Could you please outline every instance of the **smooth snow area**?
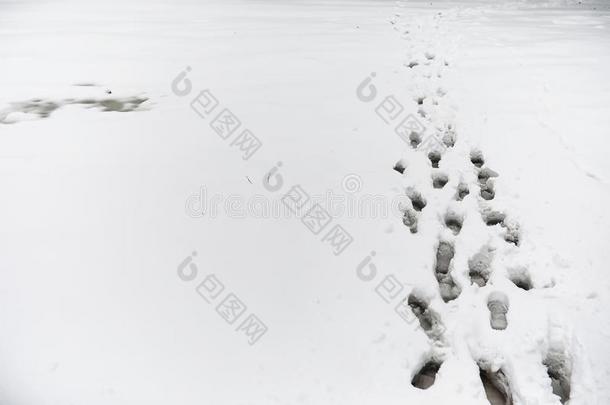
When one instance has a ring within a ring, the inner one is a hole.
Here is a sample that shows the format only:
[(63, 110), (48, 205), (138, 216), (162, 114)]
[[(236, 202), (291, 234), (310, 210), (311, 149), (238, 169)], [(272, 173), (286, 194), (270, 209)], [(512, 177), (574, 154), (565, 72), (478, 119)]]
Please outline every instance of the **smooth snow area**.
[[(87, 404), (338, 404), (489, 404), (478, 368), (504, 374), (514, 404), (535, 405), (559, 404), (543, 362), (570, 363), (570, 404), (610, 404), (610, 278), (607, 265), (610, 261), (610, 161), (606, 158), (610, 125), (610, 9), (606, 2), (578, 1), (262, 1), (0, 1), (0, 405)], [(339, 256), (323, 238), (326, 230), (314, 236), (297, 217), (267, 218), (241, 212), (248, 199), (260, 198), (282, 207), (281, 198), (295, 184), (318, 197), (331, 192), (348, 201), (376, 196), (388, 205), (397, 200), (418, 222), (413, 234), (396, 211), (385, 216), (336, 214), (331, 225), (341, 224), (354, 240)], [(455, 146), (443, 151), (438, 168), (432, 168), (425, 152), (407, 145), (374, 111), (388, 94), (396, 99), (428, 128), (456, 134)], [(207, 88), (227, 108), (263, 143), (250, 159), (209, 127), (213, 116), (202, 118), (191, 109), (191, 100)], [(393, 309), (413, 291), (436, 315), (434, 327), (424, 332), (410, 311), (406, 323)], [(454, 251), (449, 274), (460, 294), (446, 301), (435, 274), (439, 241), (448, 242)], [(482, 199), (479, 169), (468, 160), (473, 149), (481, 150), (485, 167), (494, 171), (492, 200)], [(248, 307), (241, 318), (228, 325), (215, 308), (231, 292)], [(253, 346), (238, 326), (249, 313), (258, 316), (269, 329)], [(432, 386), (424, 390), (411, 386), (414, 375), (431, 359), (442, 363)], [(204, 301), (195, 288), (211, 273), (226, 287), (213, 304)], [(223, 196), (217, 213), (194, 214), (192, 202), (203, 187), (208, 196)], [(375, 290), (388, 274), (397, 277), (404, 289), (387, 304)], [(469, 260), (491, 261), (484, 287), (472, 282)], [(374, 71), (375, 100), (366, 103), (357, 96), (357, 88)], [(189, 66), (190, 94), (181, 97), (172, 90), (172, 81)], [(507, 329), (491, 329), (490, 308), (506, 312)], [(199, 269), (193, 281), (179, 279), (176, 268), (188, 269), (189, 260)], [(492, 210), (507, 215), (503, 224), (487, 226), (482, 220)], [(279, 173), (285, 181), (280, 191), (270, 191), (263, 183)], [(515, 286), (515, 278), (529, 276), (530, 291)], [(427, 201), (423, 210), (414, 211), (415, 191)], [(460, 183), (469, 186), (469, 195), (456, 202)], [(372, 281), (363, 280), (362, 271), (378, 270)], [(434, 188), (432, 177), (448, 180), (442, 188)], [(513, 228), (519, 246), (504, 239)], [(406, 167), (402, 175), (392, 168), (400, 159)]]

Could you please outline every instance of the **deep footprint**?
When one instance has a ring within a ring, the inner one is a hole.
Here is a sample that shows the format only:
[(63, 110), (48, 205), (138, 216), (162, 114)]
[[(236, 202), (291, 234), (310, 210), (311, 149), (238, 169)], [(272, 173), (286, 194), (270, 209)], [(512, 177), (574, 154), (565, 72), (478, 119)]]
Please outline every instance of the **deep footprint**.
[(457, 188), (456, 200), (458, 201), (462, 201), (470, 192), (469, 191), (468, 185), (465, 183), (460, 183)]
[(439, 167), (439, 163), (441, 159), (441, 153), (437, 151), (431, 151), (430, 153), (429, 151), (428, 157), (430, 161), (433, 168), (437, 168)]
[(479, 183), (484, 184), (491, 178), (498, 177), (499, 175), (498, 173), (487, 167), (485, 167), (480, 170), (478, 174), (478, 179)]
[(445, 224), (455, 235), (459, 234), (462, 228), (464, 218), (463, 216), (453, 211), (448, 211), (445, 215), (444, 220)]
[(489, 209), (482, 211), (482, 216), (485, 223), (489, 226), (495, 226), (493, 225), (503, 224), (504, 221), (506, 217), (507, 216), (503, 213), (498, 211), (494, 211), (490, 209)]
[(421, 389), (427, 389), (433, 385), (435, 381), (438, 372), (442, 364), (441, 362), (434, 360), (430, 360), (424, 364), (424, 365), (414, 376), (411, 383), (414, 387)]
[(490, 274), (491, 253), (489, 247), (483, 247), (480, 252), (476, 253), (473, 257), (468, 260), (469, 274), (472, 283), (476, 284), (480, 287), (484, 287), (487, 283), (489, 279)]
[(509, 304), (508, 297), (504, 294), (497, 291), (493, 292), (489, 295), (487, 305), (490, 312), (490, 324), (493, 330), (504, 330), (508, 327), (508, 323), (506, 315), (509, 308)]
[(508, 379), (502, 370), (499, 370), (495, 372), (482, 368), (484, 367), (479, 366), (479, 373), (487, 398), (491, 405), (512, 405), (513, 403), (512, 396)]
[(514, 268), (508, 270), (508, 274), (509, 278), (518, 288), (528, 291), (533, 288), (533, 284), (531, 278), (527, 269), (525, 268)]
[(570, 381), (571, 377), (571, 363), (568, 357), (560, 351), (555, 350), (551, 350), (547, 356), (543, 363), (546, 366), (548, 375), (551, 379), (552, 389), (553, 393), (559, 397), (562, 404), (566, 403), (570, 398), (571, 385)]
[(444, 302), (448, 302), (457, 298), (461, 294), (461, 289), (455, 282), (450, 273), (450, 263), (454, 256), (455, 252), (453, 245), (445, 241), (441, 241), (437, 249), (435, 269), (435, 275), (439, 284), (440, 295)]
[(493, 199), (495, 196), (495, 191), (493, 181), (489, 178), (485, 183), (480, 185), (480, 194), (483, 199), (488, 201)]
[(417, 227), (418, 223), (418, 220), (417, 213), (415, 210), (408, 208), (410, 209), (406, 209), (403, 215), (403, 224), (409, 228), (411, 233), (417, 233), (418, 229)]
[(472, 164), (478, 168), (481, 168), (484, 164), (485, 163), (482, 152), (478, 150), (472, 150), (470, 154), (470, 160)]
[(413, 208), (418, 212), (423, 210), (427, 204), (426, 199), (422, 196), (420, 192), (419, 192), (413, 188), (409, 187), (411, 188), (407, 188), (406, 193), (408, 197), (411, 201)]
[(406, 168), (406, 164), (403, 159), (401, 159), (394, 165), (393, 169), (401, 174), (404, 174)]
[(512, 220), (504, 219), (501, 224), (506, 230), (506, 234), (505, 232), (504, 238), (506, 242), (514, 244), (515, 246), (519, 246), (520, 240), (520, 228), (518, 223)]
[(422, 140), (422, 138), (420, 134), (416, 132), (411, 132), (411, 134), (409, 136), (410, 145), (414, 148), (417, 148), (421, 142)]
[(440, 172), (436, 172), (432, 174), (432, 183), (434, 188), (437, 189), (441, 189), (448, 183), (449, 179), (448, 175), (444, 173)]
[(429, 303), (424, 299), (420, 297), (415, 293), (411, 293), (408, 298), (408, 304), (414, 314), (418, 320), (421, 327), (430, 338), (434, 340), (441, 340), (443, 328), (441, 327), (440, 320), (440, 316), (429, 307)]

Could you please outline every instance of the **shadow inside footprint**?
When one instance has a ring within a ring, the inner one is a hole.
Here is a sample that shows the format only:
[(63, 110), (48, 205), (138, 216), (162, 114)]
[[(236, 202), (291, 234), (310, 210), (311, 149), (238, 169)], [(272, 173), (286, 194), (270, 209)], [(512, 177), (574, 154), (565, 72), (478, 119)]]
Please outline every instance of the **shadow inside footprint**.
[(409, 228), (411, 233), (417, 233), (418, 229), (417, 227), (418, 223), (418, 221), (417, 212), (413, 209), (408, 208), (404, 211), (403, 218), (403, 224)]
[(506, 242), (514, 244), (515, 246), (519, 246), (520, 240), (520, 229), (519, 225), (516, 221), (504, 219), (501, 224), (506, 230), (506, 234), (505, 232), (504, 238)]
[(502, 224), (506, 217), (504, 213), (497, 211), (490, 210), (486, 210), (482, 212), (482, 216), (484, 221), (488, 226), (492, 226), (500, 224)]
[(424, 364), (422, 368), (415, 374), (411, 382), (414, 387), (421, 389), (426, 389), (430, 387), (434, 384), (437, 374), (442, 364), (441, 362), (434, 360), (430, 360)]
[(426, 199), (422, 196), (420, 192), (411, 187), (409, 187), (406, 191), (407, 196), (411, 201), (413, 208), (418, 212), (423, 210), (427, 204), (427, 203)]
[(490, 324), (493, 330), (504, 330), (508, 327), (508, 323), (506, 315), (508, 311), (509, 305), (508, 297), (504, 294), (500, 292), (496, 291), (489, 294), (487, 306), (490, 312)]
[(404, 174), (406, 167), (406, 165), (402, 158), (394, 165), (393, 169), (401, 174)]
[(461, 289), (455, 282), (450, 273), (450, 263), (454, 256), (455, 252), (453, 245), (444, 241), (440, 241), (437, 250), (435, 268), (435, 275), (439, 285), (440, 295), (444, 302), (448, 302), (457, 298), (461, 294)]
[(453, 211), (448, 211), (445, 215), (444, 220), (445, 224), (453, 233), (455, 235), (459, 234), (462, 228), (464, 217), (463, 216)]
[(437, 341), (441, 340), (444, 329), (440, 321), (440, 316), (429, 307), (429, 302), (426, 300), (420, 297), (415, 293), (411, 293), (408, 298), (407, 302), (413, 313), (419, 321), (420, 326), (428, 336), (430, 338)]
[(499, 174), (493, 170), (487, 167), (486, 167), (479, 170), (478, 175), (478, 179), (479, 183), (484, 184), (491, 178), (500, 176), (499, 175)]
[(489, 279), (490, 274), (491, 253), (489, 247), (483, 247), (480, 252), (476, 253), (473, 257), (468, 260), (469, 274), (472, 283), (476, 284), (480, 287), (484, 287), (487, 283)]
[(420, 134), (416, 132), (411, 132), (409, 136), (409, 140), (410, 144), (413, 148), (417, 148), (421, 142), (422, 140), (422, 138)]
[(448, 183), (449, 179), (448, 175), (444, 173), (440, 172), (436, 172), (432, 174), (432, 183), (434, 188), (437, 189), (441, 189)]
[(555, 349), (551, 349), (547, 355), (543, 363), (547, 369), (547, 373), (551, 379), (552, 390), (554, 395), (558, 395), (562, 404), (566, 403), (570, 398), (571, 386), (571, 370), (572, 372), (571, 360), (565, 352)]
[(478, 150), (472, 150), (470, 154), (470, 160), (472, 164), (478, 168), (481, 168), (484, 164), (484, 160), (482, 152)]
[(499, 370), (495, 372), (484, 369), (480, 366), (479, 369), (479, 373), (485, 392), (487, 398), (491, 405), (512, 405), (513, 403), (512, 396), (507, 378), (503, 371)]
[(469, 189), (467, 184), (465, 183), (459, 183), (458, 187), (457, 188), (456, 200), (458, 201), (462, 201), (469, 193)]
[(455, 253), (453, 245), (448, 242), (440, 241), (437, 249), (436, 260), (436, 272), (445, 274), (449, 272), (450, 263), (453, 258)]
[(509, 278), (517, 287), (522, 289), (528, 291), (533, 288), (533, 284), (530, 277), (529, 273), (526, 268), (513, 268), (508, 270), (508, 274)]
[(495, 193), (493, 181), (490, 179), (484, 183), (480, 185), (480, 194), (483, 199), (488, 201), (493, 199), (495, 197)]
[(428, 157), (431, 163), (433, 168), (437, 168), (439, 167), (439, 163), (441, 159), (441, 153), (437, 151), (432, 151), (428, 153)]

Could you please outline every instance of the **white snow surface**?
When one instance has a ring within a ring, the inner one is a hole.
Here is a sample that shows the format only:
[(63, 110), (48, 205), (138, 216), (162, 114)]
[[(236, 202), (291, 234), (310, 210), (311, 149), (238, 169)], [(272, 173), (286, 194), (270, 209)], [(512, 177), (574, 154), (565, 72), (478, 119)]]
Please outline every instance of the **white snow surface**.
[[(488, 404), (477, 363), (506, 373), (515, 405), (559, 404), (542, 361), (551, 352), (561, 352), (571, 360), (571, 404), (610, 404), (609, 248), (610, 161), (606, 158), (610, 128), (610, 9), (605, 1), (385, 1), (378, 0), (56, 1), (0, 1), (0, 404), (101, 404)], [(418, 215), (418, 232), (412, 234), (395, 211), (385, 216), (337, 214), (333, 221), (348, 230), (354, 241), (338, 256), (296, 217), (259, 218), (237, 206), (257, 195), (282, 207), (281, 197), (297, 183), (312, 196), (332, 192), (353, 199), (375, 196), (389, 203), (402, 196), (401, 208), (410, 207), (404, 190), (415, 187), (428, 203)], [(424, 151), (411, 148), (375, 112), (375, 107), (390, 94), (431, 131), (451, 124), (457, 135), (455, 146), (444, 151), (438, 169), (432, 169)], [(241, 319), (230, 325), (196, 293), (196, 285), (212, 273), (247, 305), (247, 314), (256, 314), (269, 329), (253, 346), (237, 329)], [(191, 100), (207, 88), (264, 144), (249, 160), (210, 128), (211, 117), (202, 118), (191, 109)], [(393, 310), (412, 290), (426, 298), (443, 323), (443, 338), (433, 343), (412, 318), (407, 323)], [(455, 244), (451, 274), (462, 291), (457, 299), (444, 303), (434, 273), (436, 247), (441, 239)], [(467, 158), (473, 148), (482, 151), (486, 166), (496, 171), (494, 200), (479, 197), (477, 170)], [(484, 288), (470, 282), (467, 261), (486, 245), (492, 250), (491, 276)], [(217, 214), (188, 215), (189, 199), (201, 189), (225, 197)], [(486, 298), (498, 290), (508, 298), (507, 330), (491, 330)], [(519, 225), (519, 247), (504, 241), (504, 227), (484, 225), (480, 217), (489, 206)], [(410, 385), (412, 377), (431, 355), (443, 361), (433, 386), (423, 391)], [(404, 285), (399, 297), (387, 304), (374, 290), (390, 273)], [(197, 280), (181, 281), (176, 268), (196, 250)], [(360, 101), (355, 90), (373, 71), (377, 96), (373, 102)], [(170, 85), (188, 65), (192, 91), (186, 96), (175, 95)], [(146, 99), (135, 111), (103, 111), (109, 100)], [(21, 105), (35, 98), (59, 104), (46, 118)], [(262, 184), (279, 161), (284, 187), (272, 193)], [(527, 292), (508, 279), (518, 269), (528, 270), (534, 287)], [(355, 271), (367, 256), (378, 271), (373, 281), (362, 281)], [(462, 230), (455, 236), (443, 223), (447, 210), (463, 218)], [(431, 172), (448, 174), (449, 181), (441, 190), (432, 187)], [(454, 199), (460, 181), (471, 187), (463, 202)], [(355, 192), (344, 191), (346, 174), (356, 181)], [(400, 158), (408, 166), (402, 175), (391, 169)], [(419, 96), (427, 117), (417, 116)]]

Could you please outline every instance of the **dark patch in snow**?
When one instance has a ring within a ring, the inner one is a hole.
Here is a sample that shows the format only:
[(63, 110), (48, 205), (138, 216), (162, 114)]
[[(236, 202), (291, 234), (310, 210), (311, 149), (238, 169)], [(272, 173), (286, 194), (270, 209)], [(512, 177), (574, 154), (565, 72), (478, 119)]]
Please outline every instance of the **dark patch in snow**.
[(489, 247), (483, 247), (481, 250), (468, 260), (469, 274), (472, 283), (476, 284), (480, 287), (484, 287), (487, 283), (490, 275), (491, 253)]
[(447, 183), (448, 183), (449, 179), (448, 175), (442, 172), (436, 172), (432, 174), (432, 183), (434, 188), (439, 189), (443, 188)]
[(487, 180), (493, 177), (498, 177), (499, 175), (498, 173), (486, 167), (479, 170), (478, 175), (478, 179), (481, 184), (486, 184)]
[(428, 360), (423, 366), (414, 376), (411, 383), (414, 387), (421, 389), (426, 389), (430, 387), (434, 384), (437, 374), (442, 364), (442, 363), (436, 360)]
[(440, 316), (429, 307), (429, 302), (425, 299), (421, 297), (413, 291), (408, 298), (408, 304), (414, 314), (417, 318), (421, 327), (428, 336), (435, 341), (439, 341), (442, 339), (442, 335), (444, 331), (444, 327), (440, 321)]
[(480, 189), (480, 193), (481, 197), (485, 200), (492, 200), (495, 196), (495, 192), (493, 182), (490, 178), (486, 182), (481, 184)]
[(449, 211), (445, 214), (444, 221), (446, 226), (456, 235), (461, 231), (464, 218), (459, 214), (454, 211)]
[(513, 220), (506, 219), (500, 224), (507, 230), (504, 236), (504, 240), (515, 245), (515, 246), (519, 246), (520, 240), (520, 228), (517, 222)]
[(561, 403), (564, 404), (570, 399), (571, 387), (571, 360), (563, 350), (551, 349), (547, 356), (543, 362), (547, 369), (548, 374), (551, 379), (552, 390), (555, 395), (559, 396)]
[(403, 175), (406, 168), (406, 165), (404, 161), (401, 159), (394, 165), (393, 169)]
[(407, 188), (406, 193), (408, 197), (411, 201), (413, 208), (418, 212), (423, 210), (427, 204), (426, 199), (422, 196), (420, 192), (419, 192), (413, 188), (409, 187), (411, 188)]
[(441, 159), (441, 153), (438, 151), (432, 151), (428, 153), (428, 157), (431, 163), (433, 168), (437, 168), (439, 167), (439, 163)]
[(512, 396), (508, 379), (501, 369), (495, 372), (491, 371), (489, 368), (479, 365), (479, 373), (487, 398), (491, 405), (512, 405), (513, 403)]
[(38, 99), (33, 99), (23, 102), (11, 103), (9, 108), (0, 113), (0, 124), (10, 124), (20, 121), (20, 119), (10, 119), (11, 113), (19, 113), (30, 114), (42, 119), (47, 118), (56, 110), (66, 105), (83, 105), (89, 108), (98, 108), (106, 112), (129, 112), (138, 110), (141, 106), (149, 98), (133, 96), (124, 98), (109, 98), (95, 99), (91, 98), (75, 99), (66, 99), (57, 101)]
[(517, 287), (522, 289), (528, 291), (533, 288), (533, 284), (531, 280), (530, 274), (526, 268), (513, 268), (508, 270), (508, 274), (509, 278)]
[(455, 282), (450, 273), (450, 265), (455, 253), (453, 245), (448, 242), (440, 241), (437, 250), (435, 268), (435, 275), (439, 285), (440, 295), (444, 302), (448, 302), (457, 298), (461, 294), (461, 289)]
[(457, 189), (456, 199), (457, 201), (461, 201), (470, 193), (469, 190), (468, 185), (465, 183), (459, 183)]
[(493, 225), (503, 224), (504, 220), (505, 220), (506, 216), (505, 214), (501, 212), (488, 209), (489, 210), (484, 210), (482, 213), (482, 217), (487, 226), (495, 226)]
[(478, 150), (472, 150), (470, 154), (470, 160), (473, 165), (479, 168), (481, 168), (484, 164), (484, 160), (482, 152)]
[(508, 297), (504, 294), (500, 292), (496, 291), (489, 294), (487, 305), (490, 312), (490, 324), (493, 329), (498, 330), (503, 330), (507, 328), (508, 324), (506, 314), (508, 312), (509, 304)]
[(416, 132), (411, 132), (409, 136), (410, 145), (414, 148), (417, 148), (421, 142), (422, 140), (422, 138), (420, 134)]
[(403, 224), (409, 228), (411, 233), (417, 233), (418, 228), (417, 227), (418, 221), (417, 214), (415, 210), (408, 208), (410, 209), (406, 209), (403, 215)]

